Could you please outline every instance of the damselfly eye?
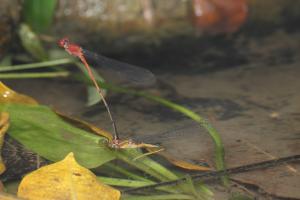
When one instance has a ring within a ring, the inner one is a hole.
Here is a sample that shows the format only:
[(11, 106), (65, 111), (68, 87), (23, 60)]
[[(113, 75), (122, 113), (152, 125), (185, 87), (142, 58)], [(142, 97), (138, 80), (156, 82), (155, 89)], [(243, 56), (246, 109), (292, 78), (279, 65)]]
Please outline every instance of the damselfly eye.
[(63, 38), (58, 41), (58, 45), (61, 47), (66, 48), (67, 47), (69, 43), (69, 39), (65, 37), (66, 38)]

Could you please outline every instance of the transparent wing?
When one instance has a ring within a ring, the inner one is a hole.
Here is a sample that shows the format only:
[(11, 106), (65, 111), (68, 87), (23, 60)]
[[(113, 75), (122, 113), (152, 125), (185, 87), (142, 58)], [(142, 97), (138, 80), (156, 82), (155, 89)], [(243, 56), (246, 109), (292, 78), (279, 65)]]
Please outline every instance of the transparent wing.
[(97, 64), (93, 66), (98, 67), (99, 67), (100, 72), (103, 74), (108, 81), (113, 80), (114, 82), (129, 83), (129, 85), (140, 86), (144, 87), (153, 85), (156, 81), (156, 79), (153, 73), (148, 70), (144, 68), (139, 67), (126, 63), (111, 59), (102, 55), (91, 52), (87, 50), (83, 49), (83, 53), (84, 55), (88, 60), (88, 61), (92, 60)]

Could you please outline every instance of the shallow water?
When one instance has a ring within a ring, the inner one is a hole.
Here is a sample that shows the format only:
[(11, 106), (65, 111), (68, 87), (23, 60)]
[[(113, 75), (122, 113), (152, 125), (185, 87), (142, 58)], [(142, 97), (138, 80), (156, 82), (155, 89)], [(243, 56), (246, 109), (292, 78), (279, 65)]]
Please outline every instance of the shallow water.
[[(281, 157), (300, 153), (300, 78), (300, 44), (299, 46), (300, 36), (298, 32), (288, 33), (284, 31), (277, 31), (269, 35), (259, 38), (251, 37), (241, 34), (235, 36), (230, 39), (224, 38), (225, 43), (220, 43), (213, 41), (211, 47), (206, 43), (207, 49), (195, 51), (196, 45), (191, 49), (189, 58), (175, 53), (175, 60), (164, 60), (159, 64), (151, 68), (159, 80), (156, 86), (147, 90), (187, 107), (205, 117), (219, 132), (224, 142), (226, 154), (225, 158), (228, 167), (237, 166), (270, 159), (274, 157)], [(130, 138), (149, 143), (158, 143), (166, 148), (166, 151), (178, 158), (195, 162), (204, 160), (213, 165), (213, 143), (205, 130), (198, 126), (182, 115), (144, 99), (121, 94), (110, 93), (108, 98), (122, 138)], [(111, 130), (110, 122), (103, 106), (99, 105), (89, 107), (85, 107), (85, 87), (77, 82), (66, 80), (19, 80), (17, 81), (5, 81), (8, 85), (18, 91), (32, 96), (44, 104), (50, 105), (67, 114), (82, 118), (103, 128)], [(282, 197), (300, 198), (300, 178), (292, 175), (284, 181), (278, 182), (267, 177), (259, 178), (269, 173), (252, 172), (246, 174), (233, 176), (238, 180), (258, 185), (267, 193)], [(140, 58), (128, 57), (134, 63), (141, 63)], [(273, 177), (280, 177), (280, 172), (274, 172)], [(149, 60), (142, 65), (149, 65)], [(296, 169), (300, 170), (299, 166), (294, 165)]]

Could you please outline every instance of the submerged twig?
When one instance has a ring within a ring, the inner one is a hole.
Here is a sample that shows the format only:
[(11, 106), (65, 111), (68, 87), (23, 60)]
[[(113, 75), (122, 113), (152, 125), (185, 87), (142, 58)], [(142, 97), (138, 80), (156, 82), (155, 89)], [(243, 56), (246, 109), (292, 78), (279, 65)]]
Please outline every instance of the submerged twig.
[[(199, 174), (192, 175), (190, 176), (192, 180), (197, 181), (195, 180), (206, 179), (214, 179), (219, 178), (222, 176), (230, 174), (234, 174), (251, 171), (259, 169), (263, 169), (292, 162), (300, 161), (300, 153), (299, 155), (295, 155), (266, 161), (241, 166), (227, 169), (227, 170), (216, 171), (210, 172), (206, 172)], [(142, 190), (151, 189), (158, 187), (164, 186), (168, 186), (178, 184), (181, 182), (186, 181), (186, 177), (175, 180), (163, 182), (162, 183), (154, 184), (146, 186), (130, 189), (124, 190), (124, 192), (134, 192)]]

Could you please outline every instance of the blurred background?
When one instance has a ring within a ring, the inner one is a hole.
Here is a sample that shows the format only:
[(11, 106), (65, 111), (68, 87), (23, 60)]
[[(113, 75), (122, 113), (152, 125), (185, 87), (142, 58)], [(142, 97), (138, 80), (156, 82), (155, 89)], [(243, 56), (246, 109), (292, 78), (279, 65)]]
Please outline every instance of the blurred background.
[[(1, 21), (0, 60), (10, 55), (24, 54), (26, 50), (36, 60), (42, 60), (48, 58), (52, 51), (38, 50), (29, 50), (30, 41), (25, 31), (32, 31), (41, 41), (44, 48), (54, 48), (58, 39), (65, 36), (89, 49), (129, 61), (146, 67), (159, 69), (163, 68), (185, 70), (190, 67), (215, 69), (213, 68), (233, 67), (244, 63), (253, 58), (258, 60), (254, 48), (255, 42), (249, 40), (248, 36), (262, 39), (275, 32), (279, 34), (294, 32), (298, 30), (297, 23), (299, 19), (299, 2), (290, 0), (266, 0), (262, 1), (254, 0), (229, 0), (225, 3), (220, 0), (177, 0), (171, 1), (147, 0), (130, 0), (126, 1), (116, 0), (77, 0), (73, 1), (63, 0), (58, 1), (52, 0), (43, 1), (39, 0), (3, 0), (0, 7)], [(12, 57), (12, 62), (16, 61)]]

